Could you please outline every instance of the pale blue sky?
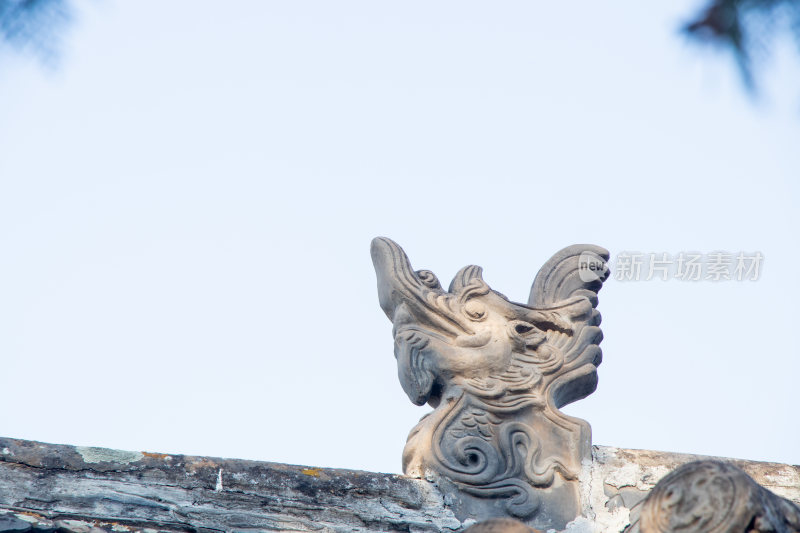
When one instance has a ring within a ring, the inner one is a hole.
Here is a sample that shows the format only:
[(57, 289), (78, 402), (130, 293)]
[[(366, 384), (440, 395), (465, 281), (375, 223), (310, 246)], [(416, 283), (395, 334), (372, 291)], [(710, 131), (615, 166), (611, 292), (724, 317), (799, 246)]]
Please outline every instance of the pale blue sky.
[(376, 235), (390, 236), (404, 246), (416, 268), (431, 268), (445, 283), (464, 264), (480, 264), (494, 289), (523, 302), (538, 267), (556, 250), (576, 242), (592, 242), (617, 252), (761, 251), (766, 259), (758, 282), (608, 282), (599, 297), (606, 338), (598, 392), (566, 410), (591, 422), (597, 444), (800, 463), (800, 426), (797, 415), (800, 350), (792, 336), (797, 329), (800, 204), (800, 68), (784, 42), (764, 74), (762, 99), (750, 102), (728, 57), (691, 47), (676, 30), (700, 5), (696, 2), (278, 2), (84, 2), (66, 41), (60, 70), (46, 71), (26, 56), (0, 54), (0, 386), (8, 399), (0, 417), (0, 435), (44, 441), (398, 472), (405, 435), (427, 409), (412, 406), (396, 381), (390, 325), (378, 306), (368, 242)]

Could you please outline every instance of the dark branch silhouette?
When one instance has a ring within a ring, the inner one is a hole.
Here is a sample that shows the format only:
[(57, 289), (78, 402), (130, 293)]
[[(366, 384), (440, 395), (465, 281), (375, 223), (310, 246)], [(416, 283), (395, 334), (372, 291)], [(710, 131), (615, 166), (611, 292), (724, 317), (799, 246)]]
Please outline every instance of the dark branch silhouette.
[(755, 89), (754, 67), (765, 60), (772, 40), (781, 33), (792, 33), (800, 46), (800, 0), (711, 0), (683, 29), (688, 35), (699, 42), (719, 45), (730, 50), (739, 67), (744, 83), (750, 91)]
[[(800, 44), (800, 0), (707, 0), (707, 4), (693, 16), (691, 20), (683, 26), (683, 31), (697, 42), (715, 44), (730, 50), (739, 67), (745, 85), (750, 91), (755, 89), (755, 68), (767, 58), (769, 45), (775, 36), (782, 33), (791, 33)], [(63, 34), (73, 17), (72, 0), (0, 0), (0, 47), (6, 45), (18, 50), (35, 54), (46, 64), (55, 62), (58, 58)]]
[(0, 0), (0, 41), (18, 50), (30, 52), (38, 56), (44, 63), (51, 63), (57, 60), (63, 33), (72, 18), (72, 9), (68, 0)]

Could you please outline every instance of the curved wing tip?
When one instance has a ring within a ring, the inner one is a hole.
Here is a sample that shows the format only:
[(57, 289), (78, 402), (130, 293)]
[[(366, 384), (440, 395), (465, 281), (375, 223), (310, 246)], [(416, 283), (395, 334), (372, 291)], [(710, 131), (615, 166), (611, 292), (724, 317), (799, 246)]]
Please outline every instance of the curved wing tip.
[(402, 249), (396, 242), (386, 237), (379, 236), (372, 239), (370, 246), (370, 251), (374, 261), (376, 257), (383, 255), (392, 255), (397, 251)]
[(561, 250), (558, 254), (569, 251), (570, 252), (579, 254), (585, 252), (591, 252), (596, 254), (602, 258), (607, 261), (610, 257), (610, 252), (604, 248), (600, 246), (592, 244), (573, 244)]
[[(607, 263), (611, 255), (605, 248), (591, 244), (573, 244), (562, 249), (554, 254), (538, 271), (531, 288), (528, 303), (533, 306), (546, 306), (565, 300), (574, 295), (576, 291), (594, 293), (594, 295), (587, 295), (595, 307), (596, 303), (596, 294), (610, 274)], [(585, 263), (588, 272), (583, 276), (581, 265)]]
[(371, 248), (382, 245), (397, 245), (395, 242), (387, 237), (381, 236), (377, 236), (372, 239), (371, 244)]

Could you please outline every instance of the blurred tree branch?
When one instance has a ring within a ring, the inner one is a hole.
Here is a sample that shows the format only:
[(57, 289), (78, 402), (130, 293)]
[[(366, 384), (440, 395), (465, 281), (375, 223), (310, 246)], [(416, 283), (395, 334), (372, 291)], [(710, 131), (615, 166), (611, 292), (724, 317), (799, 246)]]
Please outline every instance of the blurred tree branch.
[[(683, 31), (697, 42), (716, 44), (729, 49), (737, 62), (745, 85), (750, 91), (755, 88), (753, 64), (765, 61), (772, 39), (780, 32), (792, 33), (800, 46), (800, 0), (707, 0), (707, 4), (683, 27)], [(19, 50), (25, 50), (36, 53), (47, 64), (57, 59), (63, 32), (72, 18), (71, 0), (0, 0), (0, 40)]]
[(58, 56), (62, 33), (72, 17), (72, 11), (68, 0), (0, 0), (0, 40), (19, 50), (25, 50), (35, 53), (46, 63), (54, 62)]
[(757, 62), (763, 63), (768, 53), (768, 49), (774, 37), (782, 32), (792, 33), (800, 47), (800, 0), (709, 0), (708, 4), (682, 29), (696, 41), (720, 45), (730, 50), (738, 64), (744, 82), (749, 90), (754, 90), (755, 86), (753, 65)]

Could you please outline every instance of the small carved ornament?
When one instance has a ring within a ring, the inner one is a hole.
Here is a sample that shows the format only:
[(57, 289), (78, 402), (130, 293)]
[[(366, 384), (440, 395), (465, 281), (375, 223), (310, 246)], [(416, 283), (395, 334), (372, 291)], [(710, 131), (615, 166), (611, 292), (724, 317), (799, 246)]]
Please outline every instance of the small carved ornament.
[[(742, 470), (732, 464), (711, 460), (704, 460), (685, 464), (673, 471), (656, 484), (643, 503), (637, 529), (645, 533), (800, 533), (800, 506), (771, 492), (758, 484)], [(636, 531), (636, 523), (628, 531)]]

